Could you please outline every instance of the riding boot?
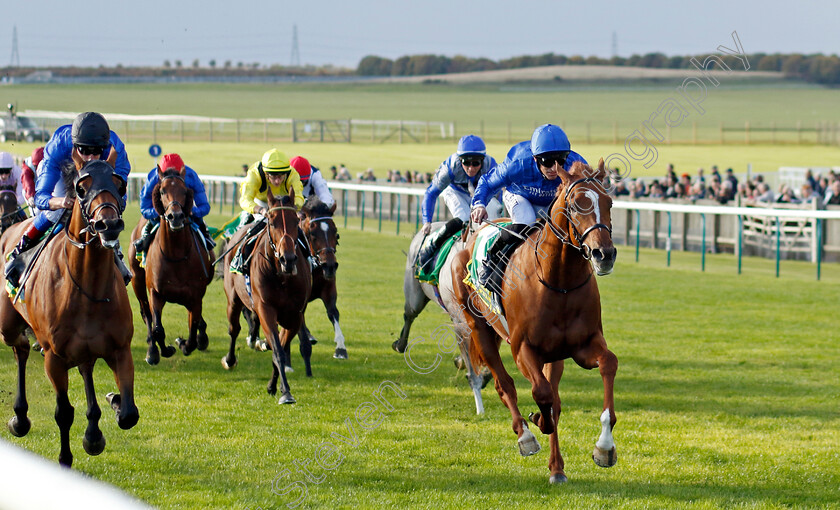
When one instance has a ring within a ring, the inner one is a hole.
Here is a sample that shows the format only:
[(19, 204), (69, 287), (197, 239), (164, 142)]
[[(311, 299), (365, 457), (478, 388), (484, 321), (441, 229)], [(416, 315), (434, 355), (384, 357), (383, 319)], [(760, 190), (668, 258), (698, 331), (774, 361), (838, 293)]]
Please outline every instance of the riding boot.
[(212, 251), (216, 244), (209, 232), (207, 226), (202, 218), (195, 215), (191, 216), (191, 221), (198, 226), (199, 230), (203, 236), (208, 251)]
[(423, 244), (418, 253), (417, 262), (417, 267), (426, 274), (434, 268), (429, 266), (435, 255), (442, 245), (453, 235), (463, 228), (463, 221), (458, 217), (448, 220), (445, 225), (429, 235), (429, 237)]
[(247, 264), (256, 241), (256, 235), (264, 228), (266, 224), (265, 220), (260, 220), (250, 227), (243, 237), (242, 245), (237, 250), (232, 259), (229, 269), (231, 272), (246, 275), (248, 274)]
[(153, 238), (154, 227), (160, 223), (157, 221), (150, 220), (142, 228), (139, 238), (133, 242), (133, 246), (135, 247), (136, 253), (146, 252)]
[(24, 270), (23, 263), (19, 258), (20, 254), (30, 249), (36, 244), (42, 233), (33, 225), (24, 234), (15, 248), (9, 255), (5, 267), (4, 272), (6, 280), (15, 288), (19, 287), (19, 280)]
[(500, 232), (499, 237), (491, 247), (484, 259), (479, 277), (479, 282), (484, 286), (496, 292), (500, 291), (504, 274), (504, 268), (500, 267), (500, 262), (507, 259), (512, 248), (516, 246), (521, 239), (515, 234), (519, 234), (529, 225), (521, 223), (515, 223)]
[(124, 261), (124, 257), (119, 244), (118, 243), (114, 249), (115, 262), (124, 280), (124, 284), (127, 286), (130, 282), (133, 276), (130, 270)]
[(319, 264), (317, 259), (313, 255), (310, 248), (308, 240), (305, 233), (302, 229), (298, 229), (298, 233), (297, 242), (301, 249), (310, 266), (310, 271), (313, 271)]

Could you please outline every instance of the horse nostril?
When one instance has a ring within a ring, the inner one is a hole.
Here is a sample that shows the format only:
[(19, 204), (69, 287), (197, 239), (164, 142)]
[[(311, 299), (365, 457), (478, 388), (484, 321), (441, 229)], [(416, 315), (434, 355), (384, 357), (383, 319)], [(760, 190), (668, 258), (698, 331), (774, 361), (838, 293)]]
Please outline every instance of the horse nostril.
[(593, 258), (597, 261), (602, 261), (604, 258), (604, 254), (602, 250), (600, 249), (593, 249), (591, 253)]

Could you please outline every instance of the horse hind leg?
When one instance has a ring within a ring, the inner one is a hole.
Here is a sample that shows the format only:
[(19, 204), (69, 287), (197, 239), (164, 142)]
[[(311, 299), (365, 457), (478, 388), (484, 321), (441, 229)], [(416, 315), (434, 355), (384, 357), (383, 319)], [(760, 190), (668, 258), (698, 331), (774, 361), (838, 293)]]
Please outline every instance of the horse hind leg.
[[(229, 333), (230, 341), (228, 354), (222, 358), (221, 362), (223, 367), (227, 370), (232, 370), (237, 364), (237, 360), (235, 350), (236, 340), (241, 330), (241, 327), (239, 319), (241, 314), (246, 311), (240, 301), (234, 300), (228, 304), (228, 311)], [(246, 321), (249, 316), (250, 315), (246, 315)]]
[(161, 356), (168, 358), (175, 354), (175, 348), (165, 343), (166, 334), (162, 324), (162, 311), (166, 301), (154, 291), (152, 293), (151, 308), (152, 326), (151, 340), (159, 346)]
[(336, 347), (332, 358), (343, 360), (348, 360), (348, 355), (345, 343), (345, 338), (339, 324), (339, 315), (340, 315), (335, 303), (335, 297), (333, 297), (331, 301), (327, 306), (327, 315), (334, 328), (334, 340)]
[(20, 335), (18, 344), (13, 347), (17, 366), (17, 393), (13, 407), (15, 415), (8, 422), (8, 428), (11, 434), (17, 437), (23, 437), (28, 433), (31, 428), (31, 422), (28, 417), (28, 403), (26, 397), (26, 365), (30, 351), (30, 347), (26, 338)]
[(243, 307), (241, 311), (245, 319), (248, 326), (248, 334), (246, 341), (247, 346), (252, 349), (257, 349), (260, 341), (259, 330), (259, 323), (255, 318), (252, 311)]
[(94, 386), (93, 377), (93, 367), (95, 362), (81, 364), (78, 369), (83, 378), (87, 405), (87, 410), (86, 415), (88, 423), (83, 440), (83, 446), (85, 450), (89, 455), (94, 456), (98, 455), (104, 450), (106, 443), (105, 439), (99, 427), (99, 421), (101, 417), (101, 410), (97, 403)]
[[(300, 353), (304, 361), (305, 367), (305, 372), (307, 377), (312, 377), (311, 362), (312, 344), (311, 344), (308, 336), (300, 337)], [(300, 317), (301, 327), (304, 323), (304, 314), (301, 312)], [(293, 336), (290, 332), (288, 336), (289, 342)]]
[(404, 353), (407, 347), (410, 330), (412, 324), (425, 307), (429, 300), (423, 291), (420, 282), (414, 278), (413, 270), (406, 270), (404, 278), (404, 293), (405, 297), (404, 312), (404, 323), (399, 338), (392, 343), (392, 349), (400, 353)]

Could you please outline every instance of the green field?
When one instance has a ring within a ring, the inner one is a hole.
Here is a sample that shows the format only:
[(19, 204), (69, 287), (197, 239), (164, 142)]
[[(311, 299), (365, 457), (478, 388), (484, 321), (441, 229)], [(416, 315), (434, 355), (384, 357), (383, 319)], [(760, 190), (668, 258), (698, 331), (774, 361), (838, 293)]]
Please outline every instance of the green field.
[[(618, 465), (608, 470), (596, 467), (589, 456), (598, 434), (602, 387), (599, 375), (569, 363), (560, 389), (564, 407), (560, 422), (560, 444), (570, 482), (562, 486), (548, 486), (546, 439), (539, 437), (545, 451), (525, 459), (518, 455), (509, 415), (490, 386), (483, 391), (487, 414), (476, 417), (469, 387), (443, 354), (443, 364), (430, 374), (417, 374), (389, 347), (402, 326), (401, 275), (409, 237), (359, 231), (353, 224), (340, 231), (339, 307), (350, 360), (332, 360), (332, 330), (318, 301), (306, 315), (319, 344), (313, 348), (313, 379), (306, 379), (295, 347), (290, 385), (298, 404), (280, 407), (264, 390), (270, 371), (270, 354), (250, 351), (240, 339), (238, 368), (226, 373), (219, 362), (228, 345), (222, 284), (214, 281), (204, 302), (211, 347), (186, 358), (179, 353), (154, 368), (143, 363), (145, 330), (134, 305), (136, 388), (141, 420), (133, 430), (120, 431), (102, 399), (106, 452), (89, 458), (80, 446), (85, 424), (81, 377), (71, 374), (71, 401), (77, 408), (71, 435), (75, 469), (115, 485), (159, 508), (282, 508), (300, 493), (273, 494), (272, 481), (289, 468), (293, 478), (278, 478), (278, 493), (293, 480), (301, 480), (294, 463), (305, 464), (322, 483), (309, 482), (303, 508), (691, 508), (837, 508), (840, 495), (840, 415), (838, 411), (840, 358), (833, 309), (840, 286), (840, 267), (824, 267), (822, 282), (815, 282), (812, 264), (783, 262), (781, 279), (774, 278), (772, 261), (748, 259), (739, 277), (732, 256), (710, 255), (702, 273), (698, 254), (675, 253), (671, 268), (665, 268), (663, 252), (643, 251), (637, 265), (628, 247), (621, 247), (614, 275), (600, 279), (605, 334), (619, 361), (616, 391)], [(59, 435), (53, 419), (54, 397), (38, 354), (30, 357), (28, 387), (33, 431), (19, 440), (3, 429), (1, 438), (56, 461)], [(369, 431), (355, 424), (355, 412), (385, 380), (398, 383), (406, 398), (390, 397), (393, 408)], [(0, 417), (11, 417), (15, 373), (12, 351), (0, 351)], [(412, 337), (430, 338), (447, 317), (431, 304), (413, 326)], [(164, 315), (168, 340), (187, 332), (184, 309), (170, 305)], [(314, 459), (318, 446), (329, 440), (342, 454), (332, 472), (318, 468)], [(527, 385), (504, 348), (506, 365), (516, 379), (522, 412), (536, 410)], [(105, 363), (98, 363), (95, 379), (100, 397), (115, 387)], [(438, 350), (427, 341), (411, 353), (417, 362), (432, 362)], [(357, 436), (353, 447), (342, 442), (333, 434), (347, 436), (349, 422)], [(128, 226), (137, 220), (136, 206), (131, 206), (126, 218)], [(224, 218), (214, 214), (211, 225)]]
[[(237, 118), (376, 119), (456, 122), (456, 137), (469, 133), (485, 134), (489, 153), (501, 161), (512, 143), (529, 138), (535, 125), (550, 122), (565, 126), (574, 148), (592, 162), (616, 152), (625, 153), (624, 140), (642, 125), (666, 98), (676, 97), (676, 83), (650, 83), (617, 85), (536, 83), (456, 86), (446, 85), (298, 84), (272, 85), (216, 84), (130, 85), (14, 85), (0, 87), (1, 102), (15, 102), (21, 110), (96, 111), (138, 114), (178, 114)], [(714, 164), (743, 173), (751, 162), (754, 172), (775, 172), (779, 166), (834, 166), (840, 158), (838, 145), (815, 145), (814, 133), (803, 133), (803, 145), (797, 145), (795, 133), (779, 134), (776, 144), (769, 133), (753, 133), (747, 146), (743, 134), (726, 133), (726, 144), (720, 145), (719, 124), (743, 127), (748, 120), (752, 127), (793, 127), (797, 124), (813, 128), (818, 122), (840, 119), (840, 91), (793, 82), (750, 83), (721, 81), (720, 87), (708, 89), (702, 115), (693, 110), (680, 127), (671, 129), (672, 144), (654, 141), (659, 159), (650, 167), (634, 164), (632, 175), (663, 175), (668, 163), (675, 163), (678, 172), (695, 173), (700, 166), (707, 170)], [(455, 140), (420, 144), (408, 138), (400, 146), (393, 137), (386, 143), (372, 143), (362, 137), (351, 143), (290, 143), (288, 138), (244, 143), (197, 141), (180, 142), (177, 137), (159, 140), (165, 152), (179, 152), (200, 174), (237, 175), (242, 164), (255, 161), (267, 149), (276, 145), (291, 154), (302, 154), (324, 169), (344, 162), (354, 175), (371, 167), (381, 179), (389, 169), (432, 171), (454, 150)], [(151, 139), (129, 139), (128, 148), (134, 169), (147, 170), (155, 163), (146, 153)], [(23, 155), (29, 153), (35, 144), (0, 143), (0, 149)], [(700, 145), (692, 144), (695, 121)], [(592, 142), (587, 144), (587, 122)], [(113, 127), (121, 132), (119, 121)], [(832, 132), (836, 140), (840, 129)]]

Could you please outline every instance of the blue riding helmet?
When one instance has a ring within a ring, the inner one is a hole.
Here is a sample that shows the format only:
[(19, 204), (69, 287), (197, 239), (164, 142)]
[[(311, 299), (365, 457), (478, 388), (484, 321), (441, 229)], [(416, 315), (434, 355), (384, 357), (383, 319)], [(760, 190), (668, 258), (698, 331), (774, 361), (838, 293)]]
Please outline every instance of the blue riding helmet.
[(481, 138), (475, 135), (466, 135), (459, 140), (457, 152), (457, 156), (471, 155), (469, 154), (480, 155), (486, 155), (486, 148), (485, 144)]
[(530, 145), (531, 151), (534, 156), (550, 152), (567, 152), (571, 150), (569, 141), (565, 133), (560, 127), (550, 124), (546, 124), (537, 128), (533, 134)]

